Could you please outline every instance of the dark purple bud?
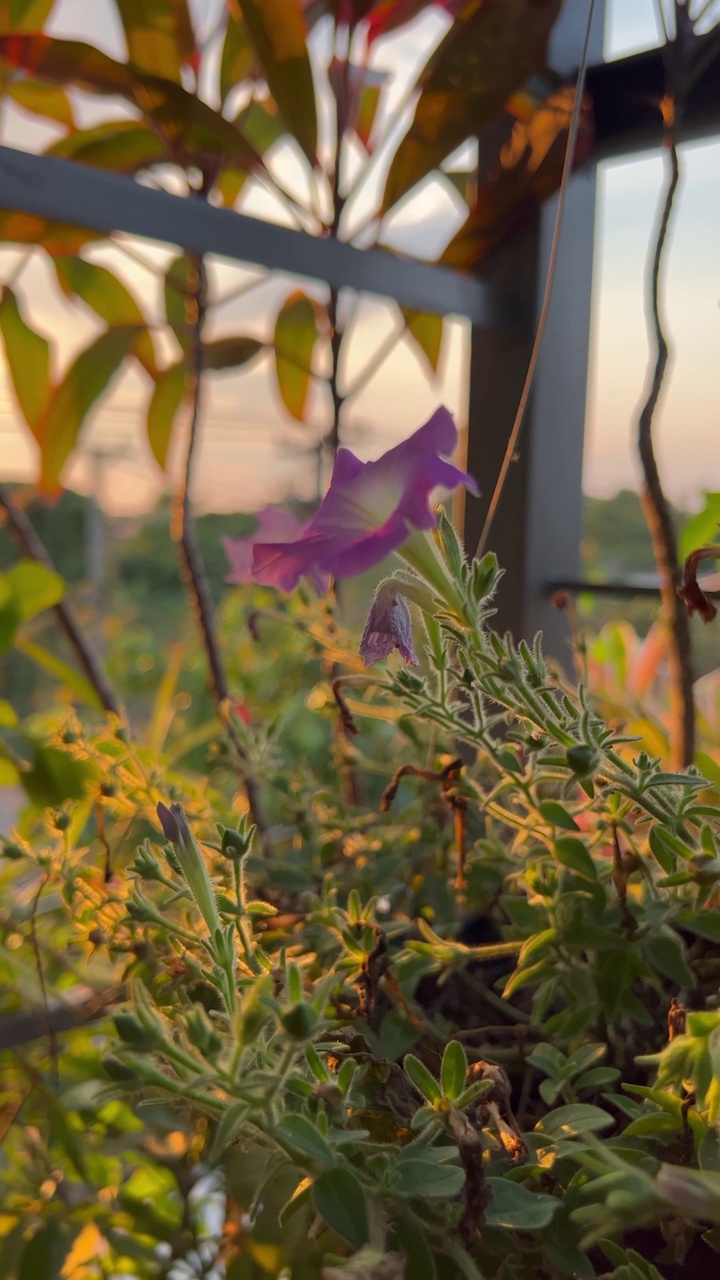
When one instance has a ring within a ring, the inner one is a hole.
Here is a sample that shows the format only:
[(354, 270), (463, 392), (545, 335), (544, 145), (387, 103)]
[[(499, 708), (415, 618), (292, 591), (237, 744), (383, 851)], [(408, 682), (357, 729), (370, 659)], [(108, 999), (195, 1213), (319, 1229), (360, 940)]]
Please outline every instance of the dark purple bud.
[(366, 666), (371, 666), (377, 661), (388, 657), (396, 647), (407, 664), (415, 666), (420, 665), (412, 647), (412, 630), (410, 612), (396, 581), (389, 578), (377, 588), (360, 644), (360, 654)]
[(180, 840), (180, 832), (177, 820), (173, 810), (179, 807), (174, 805), (169, 809), (164, 803), (159, 802), (156, 809), (158, 818), (164, 834), (167, 840), (174, 844), (179, 844)]

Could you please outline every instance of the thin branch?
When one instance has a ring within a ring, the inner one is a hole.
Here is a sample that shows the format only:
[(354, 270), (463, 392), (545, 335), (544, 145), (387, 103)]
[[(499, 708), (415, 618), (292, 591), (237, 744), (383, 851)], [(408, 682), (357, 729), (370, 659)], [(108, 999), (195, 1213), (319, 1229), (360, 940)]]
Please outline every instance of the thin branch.
[(567, 191), (576, 145), (581, 113), (595, 0), (589, 0), (587, 22), (580, 64), (578, 71), (573, 108), (568, 134), (544, 290), (535, 338), (515, 418), (475, 554), (477, 559), (483, 555), (511, 464), (514, 458), (521, 429), (523, 424), (546, 326), (553, 289)]
[(668, 661), (670, 678), (671, 719), (670, 728), (671, 756), (675, 767), (686, 768), (694, 759), (695, 723), (691, 645), (689, 622), (678, 592), (682, 585), (682, 575), (677, 553), (676, 537), (670, 507), (662, 487), (655, 454), (652, 430), (654, 416), (663, 384), (669, 357), (669, 347), (664, 333), (659, 298), (660, 280), (668, 229), (680, 175), (674, 128), (674, 108), (668, 107), (666, 117), (666, 137), (669, 143), (668, 156), (669, 165), (649, 279), (650, 288), (649, 315), (656, 352), (650, 388), (638, 420), (638, 450), (643, 471), (644, 485), (640, 497), (650, 534), (659, 574), (662, 605), (669, 631)]
[(251, 817), (263, 842), (266, 854), (270, 851), (267, 836), (267, 825), (263, 813), (258, 784), (250, 771), (248, 754), (232, 718), (230, 694), (216, 631), (214, 605), (204, 563), (197, 542), (191, 494), (199, 437), (202, 377), (204, 365), (202, 335), (206, 303), (206, 275), (203, 257), (197, 254), (193, 259), (194, 279), (188, 293), (188, 306), (193, 309), (192, 320), (193, 345), (191, 355), (191, 419), (182, 481), (174, 500), (171, 518), (171, 532), (180, 549), (183, 581), (198, 622), (208, 664), (211, 688), (223, 726), (242, 768), (244, 787)]
[[(54, 607), (55, 614), (76, 655), (86, 677), (104, 710), (124, 719), (124, 711), (120, 700), (109, 680), (88, 638), (83, 631), (72, 607), (66, 599), (62, 599)], [(9, 526), (22, 553), (53, 571), (54, 566), (48, 553), (25, 512), (15, 502), (7, 488), (0, 484), (0, 507), (5, 513)]]
[(42, 1001), (49, 1044), (49, 1051), (53, 1066), (53, 1074), (56, 1087), (59, 1086), (59, 1047), (54, 1025), (51, 1019), (43, 965), (38, 946), (36, 927), (37, 912), (40, 898), (49, 876), (46, 872), (42, 877), (33, 899), (29, 922), (30, 932), (30, 941), (35, 960)]

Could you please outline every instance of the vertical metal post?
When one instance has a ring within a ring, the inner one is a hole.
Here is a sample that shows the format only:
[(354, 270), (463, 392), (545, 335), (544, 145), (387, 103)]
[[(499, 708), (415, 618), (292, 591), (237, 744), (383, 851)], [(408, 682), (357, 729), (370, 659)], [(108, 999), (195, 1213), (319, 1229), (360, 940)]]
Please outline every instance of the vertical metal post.
[[(595, 220), (595, 170), (590, 166), (572, 177), (567, 192), (564, 223), (551, 307), (528, 415), (493, 527), (490, 543), (506, 572), (498, 596), (498, 627), (511, 629), (517, 638), (544, 630), (546, 654), (567, 662), (567, 620), (550, 606), (543, 588), (548, 579), (577, 576), (582, 525), (582, 472)], [(469, 504), (466, 537), (469, 548), (475, 547), (514, 418), (534, 338), (533, 331), (514, 338), (475, 329), (471, 353), (468, 468), (478, 479), (484, 495), (480, 503)], [(491, 282), (514, 292), (528, 315), (536, 315), (545, 281), (556, 208), (555, 199), (544, 206), (537, 224), (512, 240), (495, 258), (485, 273)], [(579, 65), (587, 20), (587, 3), (566, 0), (549, 45), (549, 62), (563, 75), (572, 78)], [(596, 0), (590, 46), (590, 62), (598, 62), (602, 56), (605, 0)]]

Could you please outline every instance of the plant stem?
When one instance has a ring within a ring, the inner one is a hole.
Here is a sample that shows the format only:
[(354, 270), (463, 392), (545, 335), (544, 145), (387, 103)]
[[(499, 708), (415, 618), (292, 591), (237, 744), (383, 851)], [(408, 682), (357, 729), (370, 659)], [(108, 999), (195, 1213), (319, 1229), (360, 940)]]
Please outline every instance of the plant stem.
[(638, 449), (645, 482), (640, 497), (651, 538), (659, 575), (662, 606), (669, 632), (668, 661), (670, 680), (670, 746), (673, 768), (685, 768), (694, 761), (695, 719), (691, 643), (689, 622), (684, 604), (676, 592), (682, 581), (674, 527), (669, 505), (661, 483), (655, 454), (652, 430), (654, 416), (661, 391), (669, 358), (669, 349), (660, 312), (659, 287), (668, 229), (680, 175), (673, 119), (666, 127), (666, 137), (668, 144), (668, 173), (649, 278), (650, 293), (649, 312), (656, 352), (650, 388), (638, 420)]
[[(124, 719), (124, 712), (122, 704), (107, 676), (89, 639), (85, 634), (70, 603), (64, 598), (54, 606), (55, 614), (66, 636), (74, 650), (85, 675), (105, 711)], [(5, 513), (9, 526), (22, 553), (51, 570), (55, 571), (51, 558), (24, 510), (17, 505), (5, 486), (0, 484), (0, 507)]]
[(202, 336), (206, 305), (206, 274), (203, 255), (196, 255), (193, 260), (194, 278), (188, 291), (188, 307), (191, 308), (192, 336), (190, 387), (191, 417), (183, 477), (173, 503), (171, 519), (171, 533), (179, 548), (184, 586), (197, 619), (207, 659), (211, 690), (224, 728), (243, 770), (243, 784), (251, 817), (260, 835), (265, 853), (270, 852), (264, 815), (257, 782), (250, 772), (248, 755), (232, 720), (229, 690), (216, 631), (214, 605), (204, 563), (197, 542), (191, 494), (195, 460), (198, 443), (201, 406), (201, 391), (204, 359)]

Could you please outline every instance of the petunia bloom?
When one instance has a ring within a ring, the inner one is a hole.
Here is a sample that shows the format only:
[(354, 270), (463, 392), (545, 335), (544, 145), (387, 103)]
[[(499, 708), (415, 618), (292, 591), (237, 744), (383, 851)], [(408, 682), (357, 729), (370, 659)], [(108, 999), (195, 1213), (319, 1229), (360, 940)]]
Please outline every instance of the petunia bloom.
[(302, 576), (342, 578), (359, 575), (382, 562), (392, 552), (399, 551), (425, 577), (443, 582), (439, 563), (429, 552), (424, 538), (418, 542), (416, 531), (430, 530), (436, 523), (436, 515), (430, 504), (430, 496), (436, 489), (453, 490), (460, 485), (477, 494), (475, 480), (446, 460), (457, 448), (458, 433), (449, 410), (440, 407), (428, 422), (410, 437), (372, 462), (364, 463), (345, 447), (338, 451), (330, 486), (315, 515), (294, 540), (253, 538), (252, 578), (257, 582), (291, 592)]
[(412, 645), (412, 631), (410, 613), (405, 600), (400, 592), (397, 579), (391, 578), (380, 584), (377, 589), (360, 643), (359, 652), (366, 666), (370, 668), (376, 661), (385, 659), (396, 647), (407, 664), (415, 666), (420, 664)]
[[(254, 544), (259, 541), (266, 545), (299, 537), (303, 531), (305, 525), (291, 513), (281, 508), (269, 506), (259, 510), (256, 514), (258, 528), (249, 538), (222, 537), (222, 544), (230, 566), (230, 572), (226, 578), (229, 583), (247, 585), (253, 580), (252, 566)], [(319, 592), (324, 593), (328, 585), (328, 574), (311, 574)]]

